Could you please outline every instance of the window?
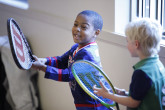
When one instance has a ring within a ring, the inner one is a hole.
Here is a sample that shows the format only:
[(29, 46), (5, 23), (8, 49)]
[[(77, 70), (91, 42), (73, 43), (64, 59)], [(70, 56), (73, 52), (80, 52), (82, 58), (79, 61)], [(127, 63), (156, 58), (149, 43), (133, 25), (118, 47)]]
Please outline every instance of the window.
[(165, 13), (164, 15), (165, 11), (165, 0), (130, 0), (131, 7), (130, 8), (130, 21), (131, 21), (136, 18), (139, 17), (148, 17), (152, 19), (155, 19), (159, 21), (163, 28), (163, 38), (165, 41)]
[(0, 0), (0, 4), (1, 3), (12, 6), (23, 9), (28, 9), (29, 8), (28, 1), (29, 0)]

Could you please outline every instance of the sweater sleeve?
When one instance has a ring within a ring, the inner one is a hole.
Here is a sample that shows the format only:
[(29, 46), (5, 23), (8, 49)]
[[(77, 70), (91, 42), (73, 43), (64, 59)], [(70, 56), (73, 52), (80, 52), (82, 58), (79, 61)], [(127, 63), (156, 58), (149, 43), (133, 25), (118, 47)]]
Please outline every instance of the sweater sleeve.
[(152, 83), (152, 80), (146, 75), (144, 71), (140, 70), (135, 70), (132, 77), (132, 81), (130, 85), (130, 94), (133, 99), (138, 100), (143, 100), (146, 95), (151, 87)]
[(68, 61), (69, 57), (73, 52), (78, 45), (76, 44), (77, 45), (73, 45), (72, 48), (61, 56), (51, 57), (47, 57), (47, 63), (46, 61), (47, 68), (45, 74), (45, 78), (52, 79), (58, 81), (68, 82), (74, 79), (73, 75), (72, 74), (70, 65), (68, 68)]
[(50, 57), (46, 57), (47, 60), (46, 65), (58, 68), (62, 69), (67, 68), (68, 64), (69, 52), (68, 50), (66, 53), (65, 53), (61, 56)]
[(47, 65), (61, 69), (64, 69), (68, 67), (68, 63), (69, 55), (71, 55), (75, 49), (76, 49), (78, 45), (76, 44), (74, 45), (73, 45), (71, 49), (63, 54), (62, 56), (48, 57), (46, 57), (47, 60), (46, 65)]
[(49, 66), (48, 65), (45, 73), (45, 78), (52, 79), (57, 81), (68, 82), (74, 79), (74, 78), (71, 72), (71, 68), (70, 67), (65, 69), (59, 69), (55, 67)]

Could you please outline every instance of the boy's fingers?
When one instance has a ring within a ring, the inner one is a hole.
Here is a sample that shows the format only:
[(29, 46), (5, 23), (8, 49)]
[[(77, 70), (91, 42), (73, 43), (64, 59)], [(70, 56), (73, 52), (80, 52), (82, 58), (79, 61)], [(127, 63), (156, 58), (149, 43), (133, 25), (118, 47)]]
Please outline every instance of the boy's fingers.
[(93, 87), (93, 90), (97, 90), (98, 89), (95, 84)]
[(115, 90), (118, 90), (120, 88), (114, 87)]
[(105, 88), (102, 82), (100, 81), (99, 83), (101, 87), (101, 88)]
[(93, 89), (94, 94), (98, 95), (98, 89), (100, 89), (96, 87), (96, 84), (95, 86), (94, 84)]
[(35, 57), (37, 56), (33, 55), (31, 56)]
[(41, 63), (45, 64), (47, 60), (46, 58), (38, 58), (38, 59)]
[(36, 61), (38, 61), (38, 57), (34, 55), (33, 56)]

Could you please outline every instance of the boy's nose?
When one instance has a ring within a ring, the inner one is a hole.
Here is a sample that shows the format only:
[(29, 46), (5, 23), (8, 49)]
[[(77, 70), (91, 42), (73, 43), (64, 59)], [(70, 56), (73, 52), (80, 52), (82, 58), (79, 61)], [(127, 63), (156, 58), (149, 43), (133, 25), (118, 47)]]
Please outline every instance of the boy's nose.
[(80, 27), (78, 27), (77, 26), (76, 31), (80, 31)]

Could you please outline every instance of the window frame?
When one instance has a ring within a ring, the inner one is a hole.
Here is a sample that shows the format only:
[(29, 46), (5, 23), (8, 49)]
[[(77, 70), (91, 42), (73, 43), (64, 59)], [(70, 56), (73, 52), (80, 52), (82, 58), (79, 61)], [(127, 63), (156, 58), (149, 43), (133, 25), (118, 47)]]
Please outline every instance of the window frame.
[[(128, 21), (131, 21), (139, 17), (141, 18), (143, 17), (148, 17), (152, 19), (155, 19), (159, 21), (163, 28), (162, 39), (165, 40), (165, 13), (164, 15), (165, 11), (165, 0), (130, 0), (130, 20)], [(149, 9), (148, 12), (149, 10), (148, 16), (146, 16), (145, 10), (143, 9), (146, 9), (145, 5), (146, 7), (146, 1), (150, 2), (149, 3), (149, 7), (147, 7)], [(163, 45), (165, 45), (165, 43), (163, 40)], [(154, 9), (155, 7), (155, 10)], [(155, 12), (155, 15), (154, 13)]]
[(30, 7), (29, 6), (28, 0), (0, 0), (0, 3), (11, 6), (15, 7), (26, 10)]

